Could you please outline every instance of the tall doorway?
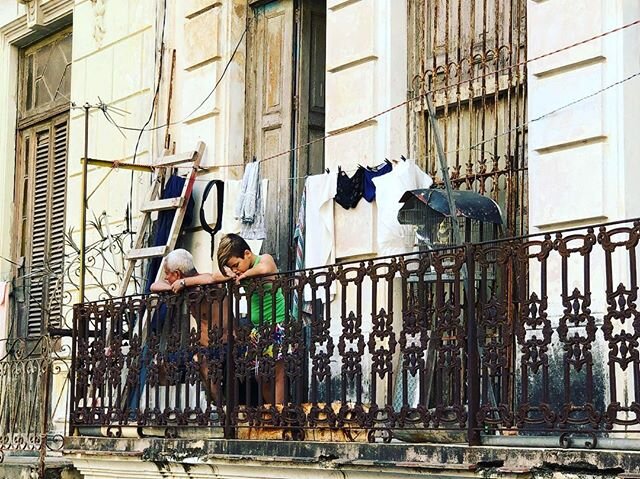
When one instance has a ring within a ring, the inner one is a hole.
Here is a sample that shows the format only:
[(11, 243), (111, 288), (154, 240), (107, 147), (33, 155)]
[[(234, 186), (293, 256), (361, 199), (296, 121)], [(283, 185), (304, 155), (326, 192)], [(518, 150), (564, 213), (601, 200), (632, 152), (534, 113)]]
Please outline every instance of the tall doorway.
[(266, 235), (262, 250), (273, 254), (281, 270), (293, 268), (294, 260), (292, 242), (294, 226), (305, 176), (322, 172), (324, 165), (324, 141), (300, 147), (325, 135), (326, 0), (276, 0), (272, 1), (250, 1), (250, 27), (247, 50), (245, 160), (252, 161), (254, 157), (261, 162), (261, 177), (268, 180), (265, 223)]

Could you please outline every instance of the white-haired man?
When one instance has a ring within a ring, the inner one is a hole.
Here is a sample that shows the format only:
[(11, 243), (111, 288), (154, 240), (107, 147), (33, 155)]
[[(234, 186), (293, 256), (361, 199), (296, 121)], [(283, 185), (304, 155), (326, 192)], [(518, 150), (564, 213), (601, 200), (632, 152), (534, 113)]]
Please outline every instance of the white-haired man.
[(198, 273), (194, 266), (192, 254), (184, 249), (176, 249), (167, 254), (163, 262), (164, 279), (155, 282), (150, 286), (151, 292), (167, 292), (172, 290), (172, 285), (177, 281), (184, 281), (185, 278), (197, 275)]
[[(223, 354), (223, 365), (229, 352), (226, 351), (229, 314), (229, 301), (225, 298), (218, 302), (196, 304), (192, 304), (190, 308), (191, 314), (199, 321), (199, 345), (206, 347), (206, 352), (199, 360), (201, 364), (200, 371), (207, 390), (214, 402), (220, 400), (219, 384), (209, 383), (209, 372), (207, 362), (219, 359)], [(156, 293), (179, 291), (192, 285), (185, 283), (185, 279), (193, 277), (198, 275), (191, 253), (184, 249), (176, 249), (165, 256), (163, 264), (164, 279), (154, 282), (150, 288), (151, 292)], [(230, 280), (218, 272), (212, 274), (221, 282)], [(210, 344), (210, 333), (214, 332), (211, 337), (219, 338), (220, 344)], [(225, 374), (224, 367), (221, 374)]]

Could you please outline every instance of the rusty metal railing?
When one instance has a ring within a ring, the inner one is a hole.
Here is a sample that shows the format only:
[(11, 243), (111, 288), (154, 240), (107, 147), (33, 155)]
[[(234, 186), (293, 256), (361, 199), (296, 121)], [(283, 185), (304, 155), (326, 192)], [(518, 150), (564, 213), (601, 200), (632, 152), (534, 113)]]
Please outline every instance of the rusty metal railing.
[[(335, 265), (319, 270), (293, 271), (244, 285), (226, 284), (192, 289), (181, 295), (134, 296), (75, 305), (70, 425), (82, 433), (122, 434), (128, 426), (143, 434), (180, 435), (183, 429), (204, 428), (229, 438), (366, 441), (398, 439), (408, 441), (445, 440), (479, 444), (484, 436), (528, 436), (542, 433), (559, 438), (559, 445), (567, 445), (571, 435), (587, 436), (594, 447), (600, 437), (640, 432), (640, 318), (636, 305), (638, 289), (636, 251), (640, 237), (640, 222), (632, 221)], [(285, 312), (266, 314), (264, 305), (269, 299), (277, 306), (281, 292)], [(303, 304), (296, 316), (290, 312), (294, 293)], [(473, 288), (464, 289), (462, 275), (465, 268)], [(252, 318), (251, 301), (261, 306)]]

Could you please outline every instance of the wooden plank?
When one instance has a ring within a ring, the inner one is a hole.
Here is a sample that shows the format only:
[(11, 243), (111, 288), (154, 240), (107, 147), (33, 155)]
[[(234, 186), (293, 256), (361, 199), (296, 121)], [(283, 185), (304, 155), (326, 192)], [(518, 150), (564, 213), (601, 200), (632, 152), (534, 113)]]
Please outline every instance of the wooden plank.
[(163, 167), (177, 165), (185, 163), (189, 163), (193, 161), (198, 152), (196, 151), (188, 151), (190, 152), (180, 153), (173, 155), (165, 156), (161, 158), (155, 163), (154, 162), (154, 167)]
[(167, 245), (163, 245), (159, 246), (145, 248), (133, 249), (128, 252), (127, 257), (128, 260), (136, 260), (157, 257), (164, 256), (167, 250)]
[[(146, 228), (150, 225), (151, 219), (149, 213), (143, 213), (137, 225), (136, 232), (136, 237), (134, 243), (133, 249), (137, 249), (141, 248), (145, 237)], [(127, 262), (123, 278), (118, 296), (122, 297), (127, 294), (128, 287), (135, 268), (135, 261)], [(157, 198), (159, 194), (159, 186), (162, 176), (155, 177), (152, 185), (149, 190), (145, 203), (151, 201)]]
[(99, 159), (91, 158), (86, 159), (88, 165), (94, 166), (111, 168), (116, 169), (139, 171), (145, 172), (152, 173), (154, 170), (153, 166), (149, 165), (142, 164), (138, 164), (120, 163), (116, 161), (103, 160)]
[(200, 141), (198, 143), (196, 152), (195, 152), (191, 171), (185, 182), (181, 195), (183, 199), (183, 204), (175, 213), (168, 238), (167, 247), (167, 251), (173, 250), (177, 241), (185, 214), (189, 199), (192, 193), (198, 169), (204, 152), (205, 146), (204, 142)]
[(158, 211), (169, 210), (179, 208), (184, 204), (184, 198), (180, 197), (173, 197), (175, 198), (170, 198), (159, 200), (145, 202), (141, 208), (140, 211), (144, 213), (154, 211)]

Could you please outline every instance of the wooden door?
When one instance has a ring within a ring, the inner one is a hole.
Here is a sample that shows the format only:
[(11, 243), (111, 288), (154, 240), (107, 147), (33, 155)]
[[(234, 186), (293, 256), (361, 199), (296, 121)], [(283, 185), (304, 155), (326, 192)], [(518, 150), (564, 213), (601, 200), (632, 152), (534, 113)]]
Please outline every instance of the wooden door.
[(291, 268), (294, 260), (292, 238), (305, 176), (322, 172), (324, 165), (324, 145), (323, 141), (288, 152), (292, 149), (324, 136), (325, 128), (326, 0), (276, 0), (250, 2), (252, 23), (248, 47), (247, 68), (246, 116), (247, 124), (245, 144), (247, 162), (254, 157), (260, 160), (284, 153), (261, 163), (261, 177), (269, 180), (265, 221), (266, 235), (263, 251), (273, 254), (281, 270)]
[[(294, 99), (295, 123), (295, 145), (301, 146), (325, 136), (325, 97), (326, 47), (326, 0), (308, 0), (301, 2), (297, 10), (296, 36), (297, 40), (296, 85), (296, 95)], [(297, 180), (293, 182), (294, 192), (293, 198), (294, 214), (298, 211), (300, 198), (304, 184), (304, 176), (322, 173), (324, 166), (324, 141), (321, 140), (296, 150), (294, 158), (294, 176)]]
[[(294, 0), (280, 0), (263, 4), (257, 1), (258, 6), (252, 6), (250, 14), (253, 18), (249, 39), (247, 65), (245, 157), (249, 162), (254, 156), (260, 160), (290, 150), (292, 145), (294, 6)], [(268, 185), (265, 221), (266, 237), (261, 251), (273, 254), (281, 269), (287, 268), (289, 241), (291, 227), (291, 173), (292, 155), (287, 153), (261, 163), (261, 177), (268, 180)]]

